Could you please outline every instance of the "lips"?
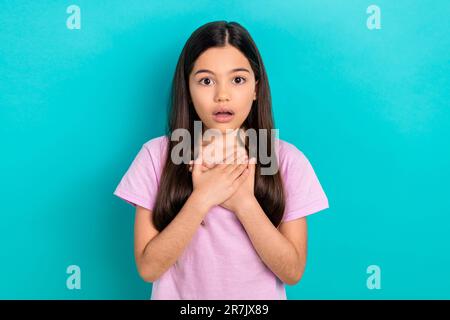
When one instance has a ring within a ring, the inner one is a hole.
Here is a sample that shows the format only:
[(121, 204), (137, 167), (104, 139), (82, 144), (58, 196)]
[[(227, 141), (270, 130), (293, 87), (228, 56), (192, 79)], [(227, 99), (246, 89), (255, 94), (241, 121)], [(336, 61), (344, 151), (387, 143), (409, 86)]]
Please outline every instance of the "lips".
[(213, 111), (213, 119), (217, 122), (221, 123), (225, 123), (231, 121), (234, 117), (234, 112), (228, 107), (220, 107)]
[(213, 114), (214, 116), (219, 115), (234, 115), (234, 113), (232, 109), (228, 107), (224, 106), (226, 107), (222, 107), (216, 108), (213, 112)]

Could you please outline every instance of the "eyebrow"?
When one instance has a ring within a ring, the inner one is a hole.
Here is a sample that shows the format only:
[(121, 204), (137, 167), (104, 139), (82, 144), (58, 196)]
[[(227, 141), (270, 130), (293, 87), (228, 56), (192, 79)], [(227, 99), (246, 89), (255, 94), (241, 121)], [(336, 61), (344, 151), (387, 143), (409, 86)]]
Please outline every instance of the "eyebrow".
[[(234, 68), (236, 69), (232, 69), (229, 73), (229, 74), (240, 71), (244, 71), (250, 73), (250, 71), (248, 69), (244, 68)], [(207, 69), (201, 69), (197, 71), (196, 71), (194, 75), (196, 75), (200, 73), (209, 73), (214, 75), (214, 72), (211, 71)]]

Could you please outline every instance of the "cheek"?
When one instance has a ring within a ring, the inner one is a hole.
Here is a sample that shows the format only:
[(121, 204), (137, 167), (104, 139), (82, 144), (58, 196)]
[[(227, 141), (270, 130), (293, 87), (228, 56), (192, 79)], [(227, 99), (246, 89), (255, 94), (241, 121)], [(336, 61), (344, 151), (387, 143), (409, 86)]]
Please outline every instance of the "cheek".
[(238, 100), (239, 102), (239, 112), (243, 114), (248, 114), (250, 111), (254, 100), (253, 99), (253, 95), (252, 93), (244, 92), (246, 93), (241, 93)]
[(244, 89), (236, 91), (236, 93), (235, 97), (239, 100), (241, 104), (247, 105), (252, 103), (254, 95), (254, 92), (249, 88), (252, 86), (249, 86)]
[(209, 98), (207, 92), (204, 92), (204, 90), (199, 90), (195, 88), (194, 88), (190, 91), (191, 93), (192, 101), (194, 105), (196, 112), (200, 115), (207, 113), (208, 113), (209, 107)]

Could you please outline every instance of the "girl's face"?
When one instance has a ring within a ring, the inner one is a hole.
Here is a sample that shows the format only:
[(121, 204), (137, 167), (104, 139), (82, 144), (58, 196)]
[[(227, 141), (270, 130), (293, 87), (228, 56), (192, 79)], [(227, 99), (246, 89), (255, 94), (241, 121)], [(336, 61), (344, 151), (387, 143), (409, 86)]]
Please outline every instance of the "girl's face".
[[(195, 62), (193, 69), (189, 77), (189, 87), (190, 93), (195, 110), (202, 121), (206, 130), (211, 128), (218, 129), (223, 133), (228, 129), (236, 129), (240, 128), (250, 112), (253, 100), (256, 100), (256, 86), (255, 77), (248, 60), (240, 51), (231, 45), (226, 46), (210, 48), (202, 53)], [(232, 112), (232, 115), (222, 114), (215, 114), (222, 109)]]

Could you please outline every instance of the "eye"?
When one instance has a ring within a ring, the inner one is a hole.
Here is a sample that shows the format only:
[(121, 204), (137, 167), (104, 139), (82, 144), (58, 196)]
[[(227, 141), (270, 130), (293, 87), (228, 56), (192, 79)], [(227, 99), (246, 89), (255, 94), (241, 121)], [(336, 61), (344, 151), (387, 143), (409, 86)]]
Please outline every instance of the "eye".
[[(238, 82), (238, 84), (242, 84), (240, 83), (246, 82), (246, 78), (239, 76), (234, 78), (237, 79), (242, 79), (242, 80)], [(242, 81), (243, 79), (243, 82)]]
[[(202, 83), (204, 79), (205, 80), (211, 81), (211, 79), (207, 78), (203, 78), (197, 82), (201, 83), (199, 84), (204, 84)], [(209, 85), (209, 83), (206, 83), (206, 85)]]
[[(209, 86), (211, 82), (211, 79), (207, 77), (203, 78), (198, 81), (198, 83), (203, 84)], [(237, 84), (241, 84), (246, 82), (246, 78), (244, 77), (238, 76), (233, 79), (240, 79), (237, 83)], [(208, 82), (204, 82), (204, 80), (206, 81)]]

